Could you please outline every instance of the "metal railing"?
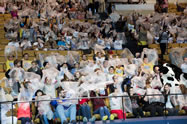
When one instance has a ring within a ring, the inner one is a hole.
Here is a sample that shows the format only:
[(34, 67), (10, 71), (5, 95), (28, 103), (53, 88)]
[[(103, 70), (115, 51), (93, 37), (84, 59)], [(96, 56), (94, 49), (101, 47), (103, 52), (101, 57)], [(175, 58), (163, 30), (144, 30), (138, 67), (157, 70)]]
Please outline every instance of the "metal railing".
[[(22, 101), (6, 101), (0, 102), (0, 124), (1, 124), (2, 119), (1, 118), (1, 113), (2, 115), (1, 109), (2, 111), (1, 106), (3, 104), (11, 104), (11, 112), (12, 120), (12, 124), (14, 124), (14, 120), (13, 117), (14, 117), (13, 113), (14, 105), (20, 103), (27, 103), (31, 104), (35, 102), (47, 101), (62, 100), (77, 100), (79, 108), (81, 104), (80, 105), (80, 100), (83, 99), (91, 99), (89, 100), (98, 98), (100, 99), (113, 98), (120, 97), (122, 100), (121, 99), (122, 103), (122, 110), (124, 114), (125, 113), (124, 102), (125, 102), (124, 99), (126, 97), (130, 97), (128, 98), (133, 97), (131, 96), (125, 95), (121, 95), (119, 96), (107, 96), (91, 97), (85, 97), (69, 98), (64, 98), (62, 99), (58, 98), (46, 100), (38, 100)], [(151, 96), (161, 96), (165, 98), (166, 97), (162, 94), (153, 94), (149, 95), (134, 95), (132, 96), (134, 97), (138, 97), (142, 96), (140, 97)], [(187, 97), (187, 94), (168, 94), (168, 96), (182, 96)], [(163, 110), (166, 111), (166, 102), (164, 98), (164, 103), (162, 104), (165, 104)], [(163, 115), (163, 117), (167, 117), (167, 115), (165, 111)], [(82, 115), (78, 115), (79, 117), (79, 124), (80, 122), (80, 116)], [(123, 120), (124, 119), (125, 119), (124, 115), (125, 116), (123, 113)], [(33, 108), (29, 109), (32, 110), (32, 109)], [(32, 111), (31, 112), (32, 114)]]

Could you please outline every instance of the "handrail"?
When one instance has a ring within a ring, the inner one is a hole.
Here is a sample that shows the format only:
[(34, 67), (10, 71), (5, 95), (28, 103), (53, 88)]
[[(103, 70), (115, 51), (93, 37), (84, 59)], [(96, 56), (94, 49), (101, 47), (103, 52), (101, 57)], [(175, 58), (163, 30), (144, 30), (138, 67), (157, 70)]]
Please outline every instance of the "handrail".
[[(46, 100), (36, 100), (22, 101), (4, 101), (0, 102), (0, 104), (11, 103), (15, 104), (18, 103), (33, 102), (47, 101), (62, 100), (72, 100), (87, 99), (93, 99), (100, 98), (98, 99), (106, 98), (121, 97), (132, 97), (128, 95), (121, 95), (119, 96), (106, 96), (92, 97), (84, 97), (70, 98), (63, 98), (61, 99), (57, 98), (59, 99), (55, 98)], [(133, 95), (133, 97), (142, 96), (165, 96), (162, 94), (151, 94), (147, 95)], [(187, 94), (169, 94), (170, 96), (173, 95), (180, 95), (187, 96)]]

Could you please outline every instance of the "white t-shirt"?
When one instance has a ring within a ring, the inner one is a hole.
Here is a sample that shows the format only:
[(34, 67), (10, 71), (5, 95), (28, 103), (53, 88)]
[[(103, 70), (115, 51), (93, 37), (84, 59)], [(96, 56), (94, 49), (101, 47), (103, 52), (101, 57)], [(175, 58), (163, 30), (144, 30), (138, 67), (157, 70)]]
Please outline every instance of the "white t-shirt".
[(117, 50), (121, 50), (122, 48), (123, 41), (121, 40), (115, 40), (114, 45), (114, 49)]
[(104, 45), (105, 43), (103, 39), (98, 38), (97, 41), (98, 44), (100, 45)]
[(107, 74), (107, 81), (113, 81), (113, 78), (114, 74)]
[(183, 63), (181, 66), (182, 71), (185, 73), (187, 73), (187, 64)]
[[(110, 99), (109, 97), (110, 105), (111, 110), (121, 110), (122, 106), (121, 107), (122, 100), (121, 102), (121, 97), (111, 97)], [(111, 96), (113, 96), (113, 94), (108, 95)]]
[(99, 63), (103, 64), (104, 60), (105, 62), (105, 57), (100, 57), (102, 58), (96, 57), (96, 63), (98, 64)]

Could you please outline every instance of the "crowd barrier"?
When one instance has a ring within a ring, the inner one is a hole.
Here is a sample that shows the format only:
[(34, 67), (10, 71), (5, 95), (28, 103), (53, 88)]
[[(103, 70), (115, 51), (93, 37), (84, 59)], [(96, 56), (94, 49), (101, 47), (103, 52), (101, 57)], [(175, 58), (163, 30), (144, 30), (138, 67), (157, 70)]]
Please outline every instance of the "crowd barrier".
[[(119, 96), (107, 96), (91, 97), (80, 97), (68, 99), (67, 98), (61, 99), (57, 99), (43, 100), (39, 100), (23, 101), (6, 101), (0, 102), (0, 115), (1, 115), (2, 112), (1, 105), (3, 104), (7, 104), (11, 105), (11, 110), (12, 124), (14, 124), (14, 118), (13, 120), (14, 114), (13, 116), (14, 112), (14, 105), (16, 105), (20, 103), (30, 103), (28, 104), (32, 105), (36, 102), (46, 101), (61, 100), (70, 100), (77, 101), (77, 105), (80, 107), (79, 101), (82, 99), (86, 99), (85, 98), (90, 100), (98, 98), (101, 99), (109, 100), (110, 98), (114, 98), (119, 97), (123, 100), (121, 102), (122, 106), (122, 109), (123, 113), (129, 114), (133, 115), (131, 114), (133, 113), (126, 113), (124, 106), (125, 103), (124, 98), (131, 98), (127, 95), (121, 95)], [(136, 97), (143, 96), (141, 97), (148, 96), (161, 96), (166, 97), (162, 95), (164, 94), (152, 94), (150, 95), (134, 95), (132, 96)], [(166, 103), (165, 106), (163, 108), (164, 112), (163, 110), (163, 117), (167, 117), (168, 115), (168, 111), (166, 109)], [(178, 112), (178, 116), (181, 115), (185, 115), (183, 116), (187, 117), (187, 113), (183, 110), (181, 110)], [(82, 123), (82, 116), (76, 116), (77, 122), (78, 123)], [(185, 98), (187, 94), (170, 94), (167, 96), (179, 96), (183, 95)], [(95, 116), (97, 120), (100, 119), (100, 115), (96, 114), (92, 115)], [(146, 112), (144, 110), (144, 117), (148, 117), (151, 115), (145, 115)], [(107, 106), (106, 101), (105, 102), (106, 106), (109, 108), (110, 105), (108, 105)], [(126, 116), (125, 118), (123, 114), (123, 119), (121, 120), (125, 120), (126, 118)], [(34, 124), (35, 121), (32, 117), (31, 118)], [(19, 119), (17, 123), (19, 124), (21, 123)], [(114, 114), (115, 119), (118, 116)], [(33, 105), (30, 110), (31, 110), (31, 114), (32, 113), (32, 109)], [(2, 120), (1, 116), (0, 117), (0, 120)], [(165, 101), (164, 101), (165, 103), (167, 102)], [(88, 104), (89, 106), (91, 105), (89, 104)], [(93, 107), (92, 104), (91, 107)], [(151, 113), (149, 112), (148, 112), (149, 114)], [(58, 119), (59, 121), (61, 120), (59, 119)], [(132, 117), (134, 116), (130, 116)]]

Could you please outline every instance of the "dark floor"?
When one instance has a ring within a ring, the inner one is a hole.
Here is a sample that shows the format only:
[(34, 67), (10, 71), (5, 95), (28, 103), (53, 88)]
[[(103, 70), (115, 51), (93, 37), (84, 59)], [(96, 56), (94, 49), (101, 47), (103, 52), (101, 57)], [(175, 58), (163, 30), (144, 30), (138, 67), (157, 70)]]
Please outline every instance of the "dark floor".
[[(155, 117), (141, 118), (137, 118), (122, 120), (106, 121), (107, 122), (100, 121), (96, 121), (95, 124), (187, 124), (187, 116), (172, 116), (168, 117)], [(81, 122), (80, 122), (80, 124), (85, 124)], [(86, 124), (91, 124), (90, 122)]]

